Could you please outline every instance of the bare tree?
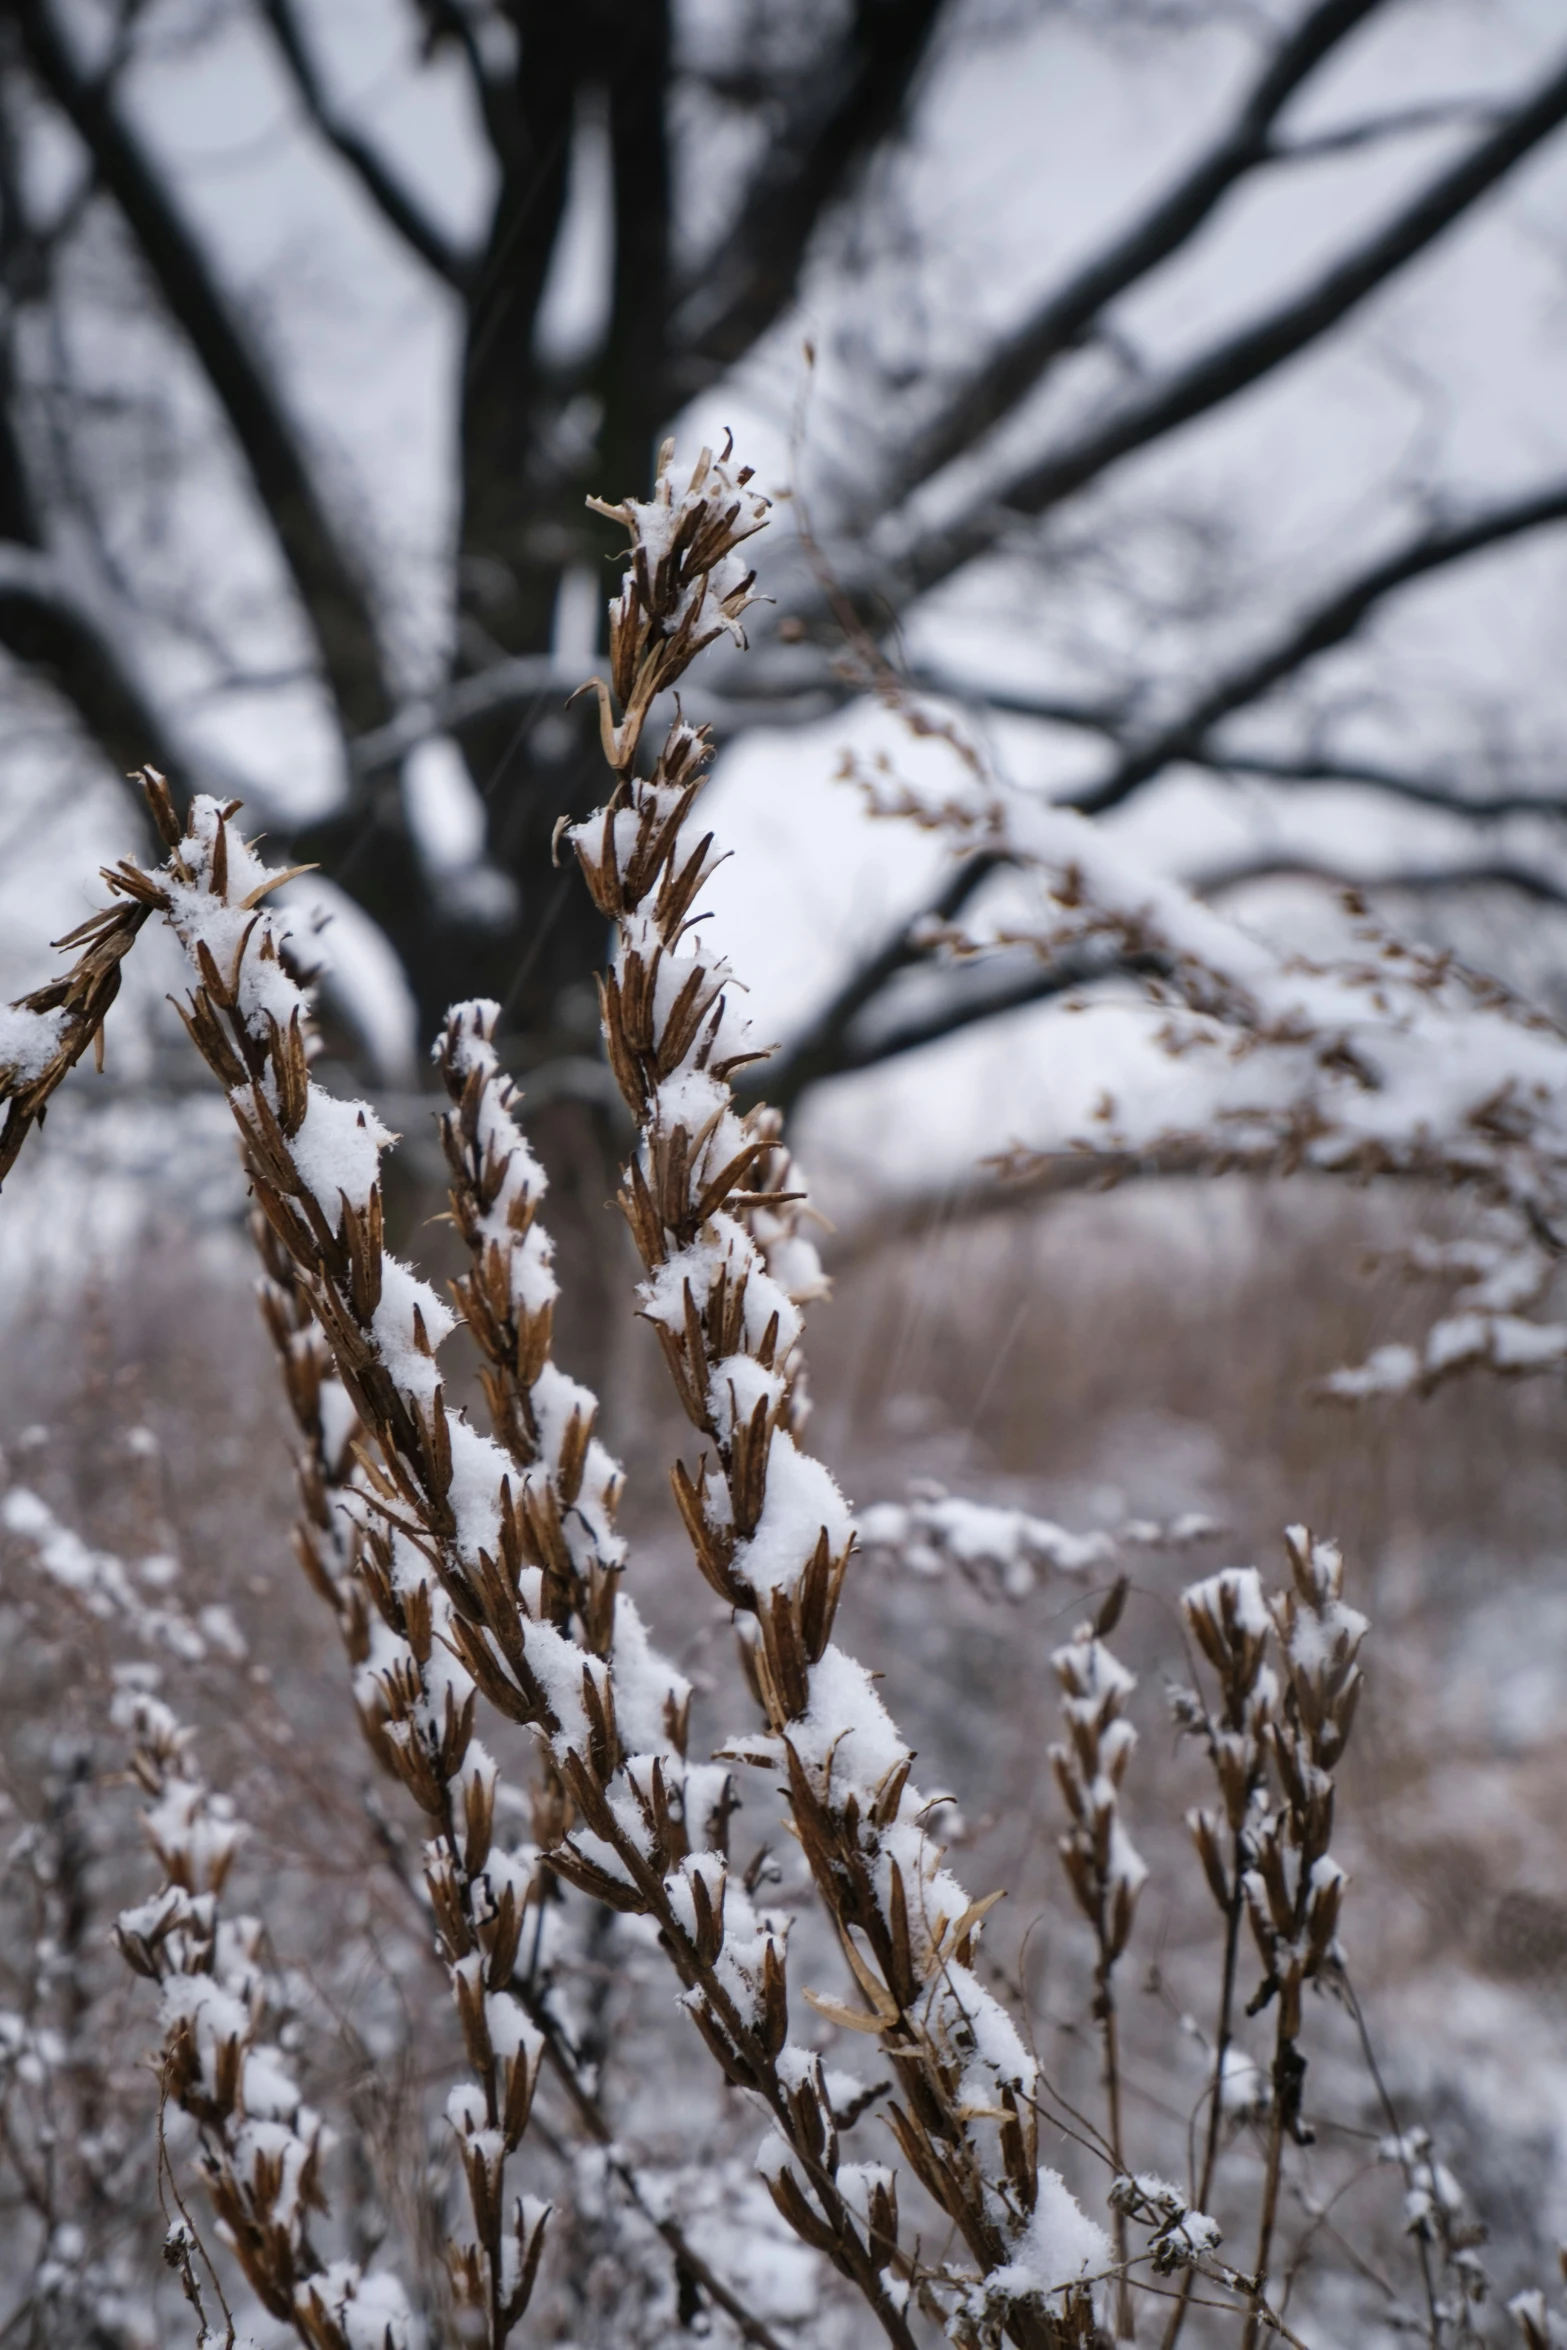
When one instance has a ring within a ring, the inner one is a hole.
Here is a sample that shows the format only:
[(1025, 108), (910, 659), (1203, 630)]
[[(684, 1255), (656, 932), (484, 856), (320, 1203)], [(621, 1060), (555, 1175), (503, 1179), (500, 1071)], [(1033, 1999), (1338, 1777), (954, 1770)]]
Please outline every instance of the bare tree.
[[(341, 753), (341, 803), (286, 844), (291, 858), (316, 860), (385, 932), (429, 1034), (448, 1000), (484, 991), (504, 1002), (512, 1057), (530, 1067), (584, 1051), (602, 926), (551, 861), (558, 823), (586, 807), (594, 754), (586, 726), (561, 722), (561, 600), (608, 546), (584, 489), (644, 484), (657, 440), (688, 402), (774, 352), (822, 245), (875, 218), (930, 91), (985, 21), (969, 0), (755, 1), (698, 17), (664, 0), (405, 0), (429, 70), (461, 74), (492, 186), (483, 236), (463, 246), (437, 218), (393, 142), (376, 139), (334, 87), (322, 0), (225, 0), (201, 17), (177, 5), (13, 0), (0, 32), (0, 642), (16, 670), (45, 681), (117, 769), (155, 759), (183, 796), (210, 776), (146, 647), (135, 568), (101, 524), (91, 432), (50, 354), (95, 235), (127, 259), (249, 486)], [(1475, 827), (1475, 874), (1552, 895), (1528, 859), (1498, 853), (1485, 828), (1506, 812), (1560, 814), (1561, 786), (1523, 776), (1482, 797), (1461, 772), (1353, 757), (1319, 733), (1293, 753), (1258, 745), (1245, 726), (1419, 582), (1567, 520), (1567, 472), (1461, 508), (1431, 490), (1414, 522), (1221, 649), (1178, 691), (1133, 669), (1106, 694), (1066, 695), (1019, 675), (1004, 690), (904, 659), (902, 640), (929, 598), (997, 556), (1025, 560), (1087, 534), (1126, 470), (1277, 377), (1382, 298), (1556, 136), (1567, 116), (1567, 58), (1557, 55), (1504, 97), (1431, 101), (1295, 128), (1327, 77), (1394, 15), (1389, 0), (1317, 0), (1247, 21), (1248, 67), (1182, 165), (992, 339), (895, 383), (869, 354), (839, 360), (834, 382), (862, 411), (812, 498), (814, 526), (748, 670), (730, 672), (722, 731), (828, 710), (892, 677), (1050, 720), (1099, 750), (1072, 803), (1091, 814), (1119, 808), (1180, 767), (1251, 778), (1282, 799), (1324, 780), (1456, 813)], [(315, 151), (349, 178), (374, 229), (458, 309), (462, 352), (445, 675), (413, 689), (375, 576), (375, 547), (296, 412), (269, 338), (257, 330), (136, 93), (157, 45), (212, 33), (259, 41)], [(1141, 354), (1126, 330), (1127, 308), (1199, 250), (1228, 207), (1281, 177), (1366, 153), (1426, 157), (1391, 199), (1367, 200), (1316, 256), (1281, 255), (1269, 299), (1167, 362)], [(930, 925), (916, 918), (851, 972), (772, 1078), (775, 1099), (1101, 972), (968, 974), (910, 1016), (897, 991)], [(427, 869), (408, 819), (404, 762), (434, 732), (455, 738), (483, 800), (492, 891), (480, 916)], [(540, 323), (572, 210), (573, 173), (589, 150), (605, 159), (612, 248), (603, 316), (587, 350), (552, 356)], [(990, 855), (960, 866), (928, 914), (949, 921), (997, 869)], [(581, 1111), (557, 1110), (546, 1156), (581, 1151)], [(705, 190), (704, 224), (692, 228), (691, 186)], [(160, 625), (198, 637), (190, 613)]]

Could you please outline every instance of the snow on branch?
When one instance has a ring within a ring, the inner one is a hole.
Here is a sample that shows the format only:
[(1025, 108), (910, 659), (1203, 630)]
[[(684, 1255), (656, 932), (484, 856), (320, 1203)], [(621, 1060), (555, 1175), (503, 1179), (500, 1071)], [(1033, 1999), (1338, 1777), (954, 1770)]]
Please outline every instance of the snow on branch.
[(210, 1790), (193, 1763), (190, 1735), (162, 1701), (141, 1690), (125, 1690), (115, 1702), (114, 1721), (131, 1737), (133, 1770), (147, 1797), (143, 1827), (164, 1879), (156, 1896), (120, 1914), (114, 1936), (127, 1965), (159, 1986), (163, 2089), (197, 2125), (205, 2183), (222, 2233), (267, 2315), (289, 2326), (307, 2350), (411, 2350), (415, 2329), (401, 2286), (390, 2272), (321, 2258), (310, 2237), (311, 2216), (326, 2212), (320, 2167), (331, 2140), (320, 2118), (305, 2102), (279, 2044), (267, 2035), (271, 1990), (263, 1961), (264, 1925), (256, 1916), (225, 1913), (222, 1894), (245, 1830), (228, 1799)]
[[(1002, 782), (966, 744), (953, 790), (927, 798), (871, 769), (854, 769), (874, 808), (943, 832), (962, 853), (999, 859), (1038, 884), (1035, 912), (968, 906), (960, 919), (927, 926), (926, 950), (968, 956), (1022, 945), (1048, 963), (1093, 941), (1108, 951), (1107, 968), (1159, 973), (1140, 982), (1163, 1015), (1155, 1041), (1181, 1063), (1193, 1108), (1179, 1127), (1136, 1096), (1107, 1100), (1097, 1133), (1072, 1138), (1074, 1150), (1111, 1168), (1157, 1156), (1214, 1169), (1308, 1169), (1347, 1177), (1416, 1176), (1471, 1194), (1493, 1211), (1495, 1233), (1468, 1297), (1417, 1346), (1385, 1349), (1364, 1366), (1335, 1373), (1324, 1392), (1344, 1400), (1426, 1388), (1475, 1363), (1518, 1374), (1556, 1367), (1567, 1355), (1567, 1331), (1518, 1312), (1541, 1295), (1567, 1243), (1567, 1038), (1557, 1024), (1496, 981), (1388, 934), (1351, 893), (1355, 948), (1332, 961), (1291, 954), (1142, 864), (1099, 823)], [(1049, 1157), (1019, 1144), (998, 1165), (1024, 1176)], [(1462, 1257), (1421, 1270), (1463, 1272)]]
[(1126, 1553), (1158, 1549), (1180, 1550), (1213, 1539), (1222, 1529), (1203, 1512), (1187, 1512), (1165, 1523), (1131, 1518), (1115, 1528), (1079, 1534), (1021, 1508), (978, 1501), (949, 1493), (938, 1482), (926, 1479), (915, 1483), (906, 1502), (881, 1502), (857, 1514), (859, 1548), (868, 1555), (894, 1562), (920, 1576), (937, 1576), (952, 1568), (981, 1589), (995, 1589), (1008, 1599), (1021, 1600), (1035, 1590), (1041, 1571), (1075, 1577), (1120, 1560)]
[[(11, 1485), (0, 1497), (0, 1529), (30, 1554), (43, 1577), (95, 1620), (125, 1629), (146, 1648), (165, 1650), (187, 1665), (199, 1664), (217, 1650), (231, 1657), (244, 1657), (245, 1641), (228, 1608), (220, 1604), (203, 1608), (195, 1619), (171, 1600), (147, 1601), (137, 1589), (133, 1570), (115, 1554), (85, 1543), (29, 1486)], [(162, 1554), (154, 1561), (142, 1561), (143, 1570), (155, 1568), (161, 1580), (176, 1563)]]

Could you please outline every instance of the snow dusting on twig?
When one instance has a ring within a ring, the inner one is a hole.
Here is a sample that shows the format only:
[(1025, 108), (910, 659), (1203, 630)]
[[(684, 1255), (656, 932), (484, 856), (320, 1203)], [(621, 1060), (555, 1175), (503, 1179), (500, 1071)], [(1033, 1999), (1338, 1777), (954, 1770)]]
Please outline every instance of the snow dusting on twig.
[(192, 1761), (190, 1734), (157, 1697), (130, 1689), (116, 1703), (115, 1720), (133, 1741), (133, 1769), (147, 1797), (143, 1827), (164, 1879), (156, 1896), (120, 1914), (114, 1936), (129, 1966), (159, 1986), (163, 2089), (197, 2126), (205, 2182), (222, 2234), (266, 2312), (291, 2328), (308, 2350), (410, 2350), (415, 2336), (402, 2288), (390, 2273), (322, 2259), (309, 2236), (312, 2216), (327, 2209), (320, 2170), (329, 2139), (321, 2119), (304, 2101), (281, 2049), (266, 2033), (270, 1997), (260, 1918), (224, 1911), (224, 1887), (245, 1831), (228, 1800), (210, 1790)]

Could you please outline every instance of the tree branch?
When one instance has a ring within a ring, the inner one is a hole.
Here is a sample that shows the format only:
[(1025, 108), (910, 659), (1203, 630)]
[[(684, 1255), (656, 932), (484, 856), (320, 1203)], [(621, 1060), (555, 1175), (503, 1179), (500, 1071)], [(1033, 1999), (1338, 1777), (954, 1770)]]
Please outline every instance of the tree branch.
[(510, 127), (504, 93), (496, 76), (491, 72), (467, 8), (458, 0), (413, 0), (413, 7), (424, 28), (423, 42), (426, 56), (431, 55), (442, 41), (450, 41), (460, 52), (466, 65), (472, 90), (492, 146), (497, 156), (504, 154)]
[(1277, 853), (1243, 857), (1190, 879), (1188, 885), (1196, 896), (1210, 899), (1267, 878), (1298, 878), (1353, 892), (1395, 890), (1419, 894), (1486, 886), (1505, 887), (1545, 905), (1567, 908), (1567, 884), (1520, 860), (1502, 859), (1446, 864), (1431, 863), (1364, 873), (1353, 872), (1306, 854)]
[[(1210, 687), (1184, 714), (1141, 745), (1126, 750), (1111, 774), (1062, 798), (1064, 804), (1093, 815), (1118, 805), (1170, 765), (1185, 760), (1222, 768), (1228, 761), (1209, 741), (1212, 728), (1353, 633), (1384, 596), (1454, 561), (1567, 517), (1567, 484), (1557, 484), (1454, 523), (1435, 524), (1352, 579), (1294, 622), (1266, 649)], [(787, 1109), (812, 1084), (916, 1048), (990, 1013), (1038, 1001), (1103, 972), (1084, 973), (1075, 966), (1054, 985), (1051, 966), (993, 1000), (976, 993), (955, 998), (942, 1010), (886, 1031), (879, 1039), (866, 1034), (863, 1014), (896, 976), (923, 956), (922, 938), (931, 923), (950, 919), (1005, 859), (986, 853), (961, 865), (936, 902), (901, 927), (859, 967), (765, 1081), (769, 1097)], [(1526, 880), (1527, 868), (1493, 863), (1485, 873), (1555, 903), (1556, 889), (1543, 877)], [(1076, 706), (1069, 722), (1116, 734), (1107, 707)]]
[(15, 0), (27, 56), (40, 81), (72, 124), (123, 216), (177, 325), (184, 331), (234, 432), (316, 635), (328, 684), (350, 729), (377, 725), (390, 713), (370, 599), (321, 505), (294, 428), (263, 365), (147, 153), (122, 115), (110, 90), (82, 72), (47, 0)]
[(28, 546), (0, 542), (0, 645), (57, 689), (94, 736), (111, 763), (123, 773), (151, 759), (168, 776), (183, 803), (195, 785), (191, 764), (171, 738), (168, 728), (120, 649), (122, 634), (87, 604), (52, 558)]
[(799, 1048), (787, 1052), (762, 1072), (757, 1092), (786, 1114), (809, 1086), (826, 1078), (861, 1072), (948, 1038), (972, 1026), (1120, 977), (1165, 978), (1171, 974), (1169, 957), (1149, 951), (1118, 952), (1087, 945), (1044, 963), (1031, 958), (1031, 968), (996, 985), (970, 984), (955, 987), (947, 999), (923, 1013), (857, 1038), (849, 1027), (839, 1037), (831, 1066), (803, 1064)]
[(945, 5), (945, 0), (857, 0), (854, 26), (834, 71), (815, 62), (801, 83), (735, 218), (715, 253), (707, 256), (676, 317), (675, 346), (699, 363), (703, 381), (744, 357), (791, 300), (807, 249), (819, 222), (875, 149), (889, 137), (901, 113)]
[(458, 292), (465, 292), (472, 274), (472, 259), (457, 247), (388, 168), (367, 140), (336, 113), (311, 56), (292, 0), (261, 0), (262, 10), (309, 117), (323, 137), (352, 170), (385, 219), (420, 258)]
[[(1212, 728), (1351, 634), (1385, 596), (1447, 564), (1567, 517), (1567, 484), (1560, 483), (1454, 523), (1435, 524), (1336, 590), (1289, 626), (1272, 645), (1211, 687), (1181, 716), (1140, 746), (1127, 748), (1111, 774), (1064, 797), (1064, 803), (1091, 815), (1117, 805), (1171, 764), (1186, 760), (1224, 770), (1231, 761), (1208, 740)], [(900, 972), (923, 958), (922, 938), (930, 923), (950, 920), (1004, 859), (987, 853), (961, 866), (931, 906), (899, 928), (851, 977), (759, 1086), (787, 1109), (813, 1084), (916, 1048), (990, 1013), (1038, 1001), (1107, 971), (1084, 972), (1074, 965), (1056, 985), (1049, 968), (992, 999), (968, 993), (935, 1013), (870, 1036), (863, 1015)], [(994, 705), (1048, 714), (1126, 742), (1115, 704), (1063, 704), (1017, 696), (993, 696)], [(1504, 879), (1554, 903), (1554, 886), (1522, 867), (1494, 863), (1473, 878)], [(1501, 813), (1501, 803), (1492, 801), (1485, 812)], [(1415, 797), (1419, 787), (1408, 782), (1405, 795)], [(1436, 804), (1463, 809), (1433, 794)], [(1385, 780), (1368, 769), (1364, 780)]]
[[(1361, 786), (1479, 823), (1520, 815), (1567, 816), (1567, 790), (1554, 783), (1510, 787), (1468, 797), (1457, 780), (1325, 751), (1292, 756), (1238, 750), (1207, 742), (1183, 754), (1183, 761), (1223, 776), (1244, 775), (1287, 784)], [(909, 684), (917, 691), (1099, 735), (1124, 749), (1129, 747), (1130, 697), (1112, 697), (1097, 701), (1077, 700), (1018, 687), (981, 686), (929, 668), (911, 674)]]
[(1208, 745), (1191, 762), (1221, 773), (1237, 773), (1285, 783), (1362, 786), (1477, 822), (1492, 821), (1515, 815), (1567, 816), (1567, 792), (1558, 787), (1506, 789), (1473, 799), (1440, 778), (1392, 768), (1382, 763), (1327, 756), (1292, 759), (1257, 753), (1235, 753)]
[(596, 458), (607, 480), (641, 482), (668, 415), (667, 339), (670, 307), (672, 175), (668, 120), (672, 66), (672, 31), (669, 0), (635, 0), (617, 34), (614, 55), (605, 73), (612, 166), (613, 262), (610, 324), (596, 373), (604, 405)]
[(842, 1057), (850, 1050), (849, 1036), (856, 1018), (898, 973), (924, 960), (926, 949), (920, 941), (926, 926), (934, 922), (951, 922), (1004, 860), (985, 851), (960, 862), (929, 906), (903, 924), (850, 975), (787, 1054), (768, 1066), (747, 1098), (759, 1096), (786, 1110), (811, 1085), (852, 1065)]
[(978, 499), (955, 524), (923, 533), (894, 555), (895, 595), (901, 604), (926, 591), (996, 544), (1019, 515), (1040, 516), (1125, 457), (1232, 398), (1316, 341), (1435, 240), (1567, 119), (1566, 60), (1526, 99), (1354, 250), (1326, 269), (1303, 291), (1131, 399), (1074, 442), (1020, 470), (998, 490)]
[(919, 439), (893, 493), (903, 497), (998, 424), (1036, 384), (1054, 360), (1076, 344), (1109, 303), (1184, 248), (1241, 179), (1277, 158), (1271, 135), (1281, 110), (1309, 76), (1384, 0), (1319, 0), (1277, 47), (1215, 143), (1123, 233), (1082, 268), (989, 356), (982, 371), (967, 384)]
[(1273, 140), (1271, 158), (1281, 164), (1309, 163), (1358, 150), (1389, 139), (1420, 134), (1430, 130), (1460, 126), (1472, 128), (1494, 127), (1501, 118), (1496, 106), (1464, 100), (1446, 100), (1393, 109), (1357, 119), (1328, 130), (1293, 140)]
[(1211, 1176), (1214, 1170), (1214, 1152), (1190, 1141), (1176, 1141), (1133, 1153), (1085, 1149), (1034, 1154), (1022, 1172), (967, 1173), (960, 1181), (942, 1188), (877, 1200), (872, 1211), (830, 1236), (822, 1251), (827, 1270), (836, 1276), (906, 1239), (929, 1243), (942, 1229), (992, 1216), (1032, 1212), (1047, 1199), (1084, 1190), (1107, 1190), (1133, 1178)]
[(1377, 605), (1392, 592), (1453, 562), (1567, 518), (1567, 481), (1506, 502), (1455, 523), (1437, 523), (1342, 586), (1292, 624), (1270, 646), (1217, 681), (1178, 718), (1125, 756), (1111, 774), (1064, 797), (1065, 804), (1094, 815), (1120, 804), (1165, 767), (1201, 752), (1219, 721), (1248, 706), (1317, 657), (1348, 639)]

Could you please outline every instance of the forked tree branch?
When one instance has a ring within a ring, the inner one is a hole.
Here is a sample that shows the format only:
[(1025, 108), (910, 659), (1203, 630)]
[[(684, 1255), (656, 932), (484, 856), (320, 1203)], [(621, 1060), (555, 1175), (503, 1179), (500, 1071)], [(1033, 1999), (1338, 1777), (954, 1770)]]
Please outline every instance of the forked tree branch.
[[(811, 1085), (875, 1067), (948, 1038), (974, 1025), (1120, 979), (1161, 980), (1171, 976), (1170, 958), (1154, 950), (1117, 951), (1107, 943), (1076, 947), (1020, 972), (1010, 966), (1005, 977), (988, 985), (974, 973), (921, 1011), (875, 1023), (858, 1016), (823, 1017), (768, 1064), (767, 1097), (784, 1112), (791, 1112)], [(1265, 879), (1301, 879), (1340, 891), (1432, 894), (1485, 887), (1507, 888), (1542, 905), (1567, 908), (1567, 884), (1517, 858), (1395, 866), (1372, 873), (1356, 873), (1325, 859), (1281, 853), (1241, 857), (1190, 878), (1192, 894), (1207, 901)], [(856, 1014), (871, 1010), (892, 979), (891, 943), (862, 966), (842, 994), (857, 996)], [(921, 959), (913, 946), (898, 971)], [(895, 934), (899, 947), (909, 938), (907, 928)]]
[(417, 256), (458, 292), (465, 291), (471, 276), (471, 259), (426, 212), (408, 188), (397, 178), (369, 141), (337, 112), (312, 57), (293, 0), (261, 0), (262, 11), (305, 109), (320, 134), (349, 167), (384, 218)]
[(716, 371), (743, 357), (791, 300), (806, 251), (819, 223), (867, 159), (891, 135), (929, 48), (946, 0), (856, 0), (853, 27), (835, 72), (823, 73), (818, 63), (802, 78), (732, 225), (685, 295), (683, 321), (677, 314), (676, 337), (705, 370)]
[(1321, 655), (1348, 640), (1386, 596), (1457, 561), (1567, 519), (1566, 480), (1495, 505), (1456, 522), (1436, 522), (1338, 587), (1287, 626), (1269, 645), (1210, 686), (1180, 716), (1128, 752), (1110, 774), (1063, 797), (1082, 813), (1097, 814), (1120, 805), (1165, 768), (1207, 748), (1212, 731), (1222, 720), (1255, 703)]
[(1386, 0), (1319, 0), (1276, 49), (1215, 141), (1130, 227), (1086, 263), (998, 347), (922, 436), (899, 477), (895, 494), (904, 495), (963, 452), (1011, 412), (1057, 358), (1074, 346), (1109, 304), (1187, 245), (1240, 180), (1279, 157), (1271, 134), (1282, 110), (1304, 82)]
[[(1388, 594), (1446, 565), (1567, 517), (1567, 484), (1550, 486), (1457, 523), (1435, 524), (1336, 589), (1251, 660), (1211, 686), (1184, 714), (1139, 746), (1127, 747), (1112, 773), (1063, 797), (1063, 803), (1091, 815), (1116, 807), (1176, 762), (1189, 761), (1224, 771), (1232, 762), (1210, 739), (1213, 728), (1350, 636)], [(957, 989), (935, 1009), (877, 1030), (864, 1017), (904, 971), (923, 960), (931, 927), (949, 921), (979, 886), (1008, 861), (988, 852), (965, 862), (939, 894), (862, 962), (769, 1076), (770, 1098), (788, 1108), (815, 1082), (864, 1068), (935, 1041), (986, 1016), (1041, 1001), (1129, 966), (1119, 963), (1085, 972), (1075, 962), (1052, 965), (986, 998), (978, 989)], [(1445, 872), (1441, 882), (1501, 881), (1546, 902), (1557, 902), (1556, 884), (1520, 861), (1494, 860)], [(1083, 704), (1065, 721), (1126, 740), (1109, 707)], [(1368, 770), (1362, 778), (1467, 814), (1463, 803)], [(986, 697), (994, 706), (1055, 716), (1061, 707), (1017, 695)], [(1349, 877), (1315, 865), (1324, 878), (1343, 886)], [(1492, 800), (1479, 813), (1501, 814), (1503, 803)], [(1291, 858), (1271, 869), (1307, 870)], [(1248, 863), (1245, 878), (1261, 877), (1262, 866)], [(1407, 877), (1400, 886), (1438, 886)]]
[(16, 15), (26, 55), (38, 78), (82, 140), (104, 185), (114, 200), (175, 322), (187, 337), (237, 440), (320, 648), (324, 674), (347, 726), (356, 732), (384, 721), (390, 707), (370, 597), (320, 500), (298, 433), (264, 364), (150, 156), (107, 86), (83, 70), (50, 0), (17, 0)]
[(413, 10), (421, 25), (423, 46), (428, 55), (443, 39), (451, 42), (464, 60), (472, 91), (492, 146), (498, 157), (505, 150), (509, 129), (507, 111), (500, 83), (488, 64), (470, 12), (461, 0), (413, 0)]
[(1456, 162), (1434, 175), (1411, 201), (1293, 297), (1112, 408), (1108, 415), (1072, 442), (1023, 467), (975, 501), (954, 523), (920, 533), (895, 553), (886, 591), (901, 605), (935, 586), (1004, 538), (1019, 516), (1040, 516), (1135, 452), (1231, 399), (1315, 342), (1440, 236), (1567, 119), (1567, 62), (1563, 62)]

